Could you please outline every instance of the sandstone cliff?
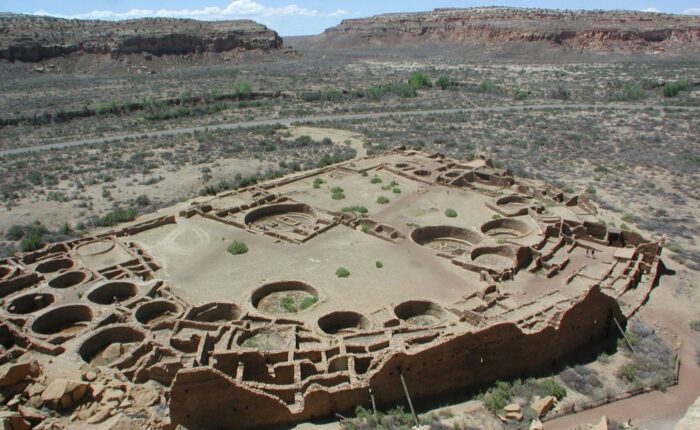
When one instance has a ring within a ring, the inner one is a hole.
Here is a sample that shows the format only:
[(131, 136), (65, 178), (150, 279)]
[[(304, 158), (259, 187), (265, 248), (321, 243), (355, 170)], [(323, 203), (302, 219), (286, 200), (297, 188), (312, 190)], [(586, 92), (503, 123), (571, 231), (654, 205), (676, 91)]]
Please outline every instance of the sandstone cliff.
[(116, 22), (92, 20), (72, 20), (11, 14), (0, 14), (0, 58), (13, 61), (35, 62), (76, 52), (117, 55), (146, 52), (154, 55), (183, 54), (205, 52), (223, 52), (235, 49), (254, 50), (276, 50), (282, 48), (282, 40), (277, 33), (260, 24), (247, 20), (207, 22), (179, 19), (142, 19)]
[(700, 50), (700, 17), (626, 11), (561, 11), (555, 10), (499, 8), (437, 9), (432, 12), (403, 14), (386, 14), (368, 18), (343, 20), (338, 26), (329, 29), (315, 39), (315, 44), (326, 47), (342, 47), (385, 44), (401, 42), (415, 43), (421, 41), (449, 41), (467, 45), (490, 45), (539, 42), (585, 52), (611, 52), (652, 53), (670, 51)]

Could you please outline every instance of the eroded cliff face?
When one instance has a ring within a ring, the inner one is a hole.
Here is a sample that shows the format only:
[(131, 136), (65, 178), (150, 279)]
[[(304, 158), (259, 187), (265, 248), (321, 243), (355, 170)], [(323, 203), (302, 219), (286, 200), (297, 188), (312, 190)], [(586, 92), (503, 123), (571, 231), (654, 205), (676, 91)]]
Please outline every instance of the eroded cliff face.
[(406, 14), (387, 14), (367, 18), (343, 20), (341, 24), (325, 31), (317, 40), (318, 44), (329, 47), (341, 47), (417, 41), (448, 41), (471, 45), (506, 44), (516, 42), (541, 42), (587, 52), (612, 52), (649, 53), (669, 51), (700, 50), (700, 17), (626, 11), (601, 12), (579, 11), (573, 12), (565, 11), (503, 8), (472, 8), (468, 9), (437, 9), (433, 12)]
[(144, 19), (115, 22), (91, 20), (70, 20), (9, 14), (0, 14), (0, 58), (12, 61), (35, 62), (77, 52), (118, 55), (138, 53), (149, 53), (154, 55), (183, 54), (206, 52), (224, 52), (236, 49), (253, 50), (279, 50), (284, 43), (277, 33), (260, 24), (247, 20), (207, 22), (177, 19)]

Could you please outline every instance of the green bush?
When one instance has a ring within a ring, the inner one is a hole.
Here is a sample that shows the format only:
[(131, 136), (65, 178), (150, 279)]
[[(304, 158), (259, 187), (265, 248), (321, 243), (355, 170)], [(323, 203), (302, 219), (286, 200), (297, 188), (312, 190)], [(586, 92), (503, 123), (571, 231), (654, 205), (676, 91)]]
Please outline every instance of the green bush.
[(350, 274), (349, 270), (343, 267), (341, 267), (336, 270), (336, 276), (340, 278), (346, 278), (350, 276)]
[(380, 261), (376, 261), (375, 264), (376, 268), (379, 268), (377, 269), (383, 268), (383, 263)]
[(345, 198), (344, 192), (343, 188), (339, 187), (340, 186), (336, 186), (332, 188), (331, 189), (331, 196), (333, 200), (340, 200)]
[(381, 204), (385, 204), (389, 203), (390, 200), (387, 197), (383, 196), (379, 196), (377, 199), (377, 203)]
[(458, 216), (458, 214), (454, 209), (450, 208), (449, 208), (444, 211), (446, 217), (453, 218)]
[(487, 409), (493, 413), (496, 414), (500, 413), (505, 406), (509, 403), (511, 395), (511, 387), (509, 383), (500, 381), (497, 381), (493, 387), (478, 396), (478, 399), (482, 401)]
[(541, 397), (550, 396), (554, 396), (558, 401), (566, 397), (567, 393), (566, 389), (555, 381), (556, 380), (550, 378), (537, 382), (536, 385)]
[(249, 99), (252, 94), (251, 85), (249, 81), (244, 80), (242, 81), (238, 81), (234, 82), (233, 87), (234, 94), (241, 99)]
[(525, 90), (518, 88), (516, 88), (514, 92), (514, 99), (517, 100), (524, 100), (528, 98), (529, 94), (529, 92)]
[(238, 241), (232, 241), (227, 248), (227, 250), (230, 254), (234, 255), (238, 255), (247, 253), (249, 250), (246, 244), (242, 242)]
[(613, 92), (610, 97), (611, 100), (616, 101), (631, 101), (640, 100), (645, 97), (645, 93), (643, 88), (636, 83), (632, 82), (623, 82), (625, 83), (618, 84), (616, 89)]
[(433, 86), (429, 78), (422, 72), (414, 72), (410, 77), (408, 81), (409, 86), (416, 89), (425, 88), (429, 88)]
[(98, 226), (104, 227), (107, 226), (112, 226), (117, 224), (123, 222), (133, 221), (136, 216), (136, 212), (130, 208), (126, 209), (118, 208), (111, 212), (97, 219), (95, 223)]
[(324, 180), (320, 178), (316, 178), (313, 182), (313, 188), (318, 189), (325, 182)]
[(306, 296), (301, 302), (299, 306), (300, 310), (304, 310), (310, 307), (314, 304), (318, 302), (318, 297), (314, 296)]
[(687, 81), (683, 80), (683, 81), (665, 83), (663, 87), (663, 93), (664, 97), (672, 98), (678, 95), (682, 91), (686, 89), (689, 85)]
[(373, 184), (381, 183), (382, 181), (381, 177), (377, 175), (375, 175), (371, 178), (370, 182)]
[(637, 371), (635, 367), (629, 364), (626, 364), (621, 366), (618, 370), (617, 374), (618, 378), (619, 378), (629, 383), (634, 383), (637, 379)]
[(346, 207), (342, 207), (341, 212), (350, 213), (355, 213), (366, 214), (368, 213), (368, 209), (366, 207), (362, 206), (350, 206)]
[(689, 322), (689, 326), (692, 330), (700, 332), (700, 320), (693, 320)]
[(497, 91), (497, 88), (495, 84), (492, 80), (486, 79), (481, 82), (477, 88), (477, 91), (481, 93), (493, 93)]
[(284, 296), (280, 301), (281, 306), (288, 312), (292, 313), (296, 313), (298, 310), (295, 302), (293, 298), (289, 296)]
[(441, 88), (442, 90), (446, 90), (454, 86), (455, 84), (451, 81), (449, 77), (443, 75), (438, 78), (435, 83), (437, 87)]
[(22, 238), (25, 234), (24, 228), (18, 225), (14, 225), (9, 228), (5, 234), (5, 236), (7, 240), (16, 241)]
[(398, 187), (394, 187), (392, 190), (393, 193), (396, 194), (401, 194), (401, 189)]

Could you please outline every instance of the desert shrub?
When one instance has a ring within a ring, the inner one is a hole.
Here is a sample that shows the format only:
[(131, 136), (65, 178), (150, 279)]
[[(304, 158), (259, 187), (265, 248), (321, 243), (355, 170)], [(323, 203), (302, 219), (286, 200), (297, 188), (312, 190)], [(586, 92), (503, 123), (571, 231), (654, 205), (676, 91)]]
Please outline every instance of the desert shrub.
[(513, 96), (515, 100), (524, 100), (528, 98), (529, 94), (529, 92), (525, 90), (518, 88), (517, 87), (514, 91), (514, 95)]
[(20, 239), (24, 236), (25, 232), (23, 227), (19, 225), (14, 225), (9, 228), (5, 234), (5, 236), (7, 240), (16, 241)]
[(625, 364), (620, 367), (617, 372), (617, 377), (623, 380), (628, 383), (633, 383), (637, 381), (637, 373), (636, 369), (633, 365), (629, 364)]
[(134, 201), (137, 206), (142, 207), (148, 206), (152, 203), (151, 202), (148, 196), (144, 194), (143, 194), (139, 196)]
[(299, 306), (300, 310), (304, 310), (310, 307), (314, 304), (318, 302), (318, 297), (314, 296), (306, 296), (301, 302)]
[(350, 274), (349, 270), (343, 267), (341, 267), (336, 270), (336, 276), (340, 278), (346, 278), (350, 276)]
[(560, 84), (550, 90), (549, 97), (553, 99), (564, 100), (568, 100), (571, 98), (571, 94), (570, 90), (563, 85)]
[(238, 255), (247, 253), (249, 250), (246, 244), (242, 242), (238, 241), (233, 241), (228, 245), (227, 250), (230, 254), (234, 255)]
[(567, 394), (566, 389), (556, 382), (554, 379), (549, 378), (541, 381), (534, 382), (536, 388), (539, 392), (538, 394), (541, 396), (552, 396), (559, 400), (563, 399)]
[(693, 320), (689, 322), (689, 326), (692, 330), (696, 331), (700, 331), (700, 320)]
[(57, 231), (58, 234), (63, 235), (67, 235), (71, 233), (72, 231), (72, 229), (69, 223), (65, 222), (67, 223), (62, 224)]
[(377, 175), (375, 175), (371, 178), (370, 183), (375, 184), (381, 183), (382, 181), (381, 177)]
[(435, 85), (443, 90), (446, 90), (454, 86), (455, 84), (451, 81), (449, 77), (442, 75), (444, 76), (441, 76), (436, 80)]
[(497, 91), (497, 87), (493, 81), (489, 79), (485, 79), (478, 85), (477, 90), (478, 92), (483, 93), (493, 93)]
[(600, 380), (596, 371), (585, 366), (578, 365), (574, 367), (566, 369), (559, 375), (564, 384), (574, 390), (590, 397), (595, 397), (600, 389), (602, 388), (602, 383)]
[(401, 190), (399, 187), (394, 187), (392, 190), (393, 193), (396, 194), (401, 194), (402, 191)]
[(376, 268), (379, 268), (377, 269), (383, 268), (383, 263), (380, 261), (376, 261), (375, 264)]
[(33, 170), (27, 173), (27, 180), (32, 184), (38, 186), (42, 184), (43, 182), (43, 178), (41, 173), (37, 171)]
[(672, 98), (678, 95), (682, 91), (686, 89), (689, 85), (687, 81), (683, 80), (684, 81), (671, 82), (665, 83), (662, 89), (664, 97)]
[(331, 189), (331, 198), (334, 200), (341, 200), (345, 198), (344, 192), (343, 188), (339, 187), (340, 186), (336, 186), (332, 188)]
[(409, 77), (408, 84), (413, 88), (417, 89), (424, 88), (428, 88), (432, 87), (432, 83), (425, 73), (421, 72), (415, 72)]
[(632, 82), (625, 82), (623, 83), (618, 83), (614, 84), (614, 89), (612, 93), (609, 98), (613, 101), (632, 101), (644, 99), (645, 95), (644, 89), (636, 83)]
[(95, 220), (95, 225), (103, 227), (108, 226), (112, 226), (117, 224), (123, 222), (133, 221), (136, 217), (136, 213), (133, 209), (129, 208), (125, 209), (121, 208), (117, 208), (111, 212)]
[(446, 217), (453, 218), (458, 216), (458, 214), (455, 209), (449, 208), (447, 209), (446, 209), (444, 213)]
[(494, 414), (498, 414), (509, 402), (512, 394), (512, 387), (508, 382), (496, 381), (493, 387), (490, 388), (486, 391), (480, 394), (477, 398), (483, 402), (485, 407)]
[(313, 182), (313, 188), (314, 188), (318, 189), (325, 181), (320, 178), (316, 178)]
[(387, 197), (383, 196), (379, 196), (377, 199), (377, 203), (381, 204), (385, 204), (389, 203), (390, 200)]
[(292, 313), (296, 313), (298, 311), (297, 307), (293, 298), (289, 296), (284, 296), (280, 301), (280, 305), (288, 312)]
[(234, 94), (240, 99), (249, 99), (252, 94), (251, 85), (249, 81), (243, 80), (234, 82), (233, 87)]
[(342, 207), (341, 212), (366, 214), (368, 213), (368, 209), (367, 208), (363, 206), (359, 206), (355, 205), (355, 206)]

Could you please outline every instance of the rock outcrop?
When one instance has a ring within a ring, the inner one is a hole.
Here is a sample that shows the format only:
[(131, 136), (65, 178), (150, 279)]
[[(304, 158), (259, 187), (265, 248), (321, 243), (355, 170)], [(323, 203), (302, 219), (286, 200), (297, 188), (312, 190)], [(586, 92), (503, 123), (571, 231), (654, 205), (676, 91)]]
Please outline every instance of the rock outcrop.
[(279, 50), (284, 43), (277, 33), (258, 23), (246, 20), (207, 22), (179, 19), (142, 19), (116, 22), (93, 20), (69, 20), (57, 18), (10, 14), (0, 14), (0, 58), (12, 61), (35, 62), (77, 52), (92, 54), (110, 54), (114, 56), (138, 53), (147, 53), (155, 55), (182, 54), (209, 52), (224, 52), (237, 49), (250, 50)]
[(667, 51), (700, 50), (700, 17), (629, 11), (567, 11), (536, 9), (491, 8), (451, 9), (437, 9), (432, 12), (380, 15), (368, 18), (343, 20), (338, 26), (328, 29), (315, 39), (315, 44), (327, 47), (392, 44), (403, 41), (414, 43), (418, 41), (446, 41), (469, 45), (480, 45), (542, 42), (549, 45), (565, 47), (583, 52), (608, 52), (653, 53)]

